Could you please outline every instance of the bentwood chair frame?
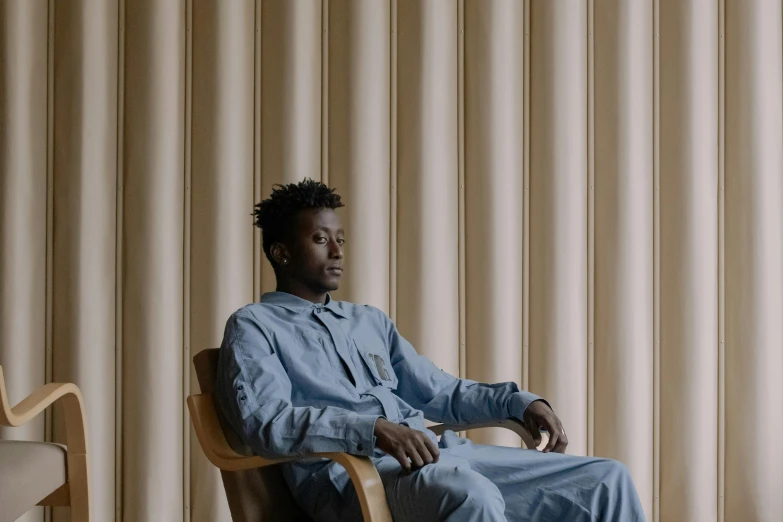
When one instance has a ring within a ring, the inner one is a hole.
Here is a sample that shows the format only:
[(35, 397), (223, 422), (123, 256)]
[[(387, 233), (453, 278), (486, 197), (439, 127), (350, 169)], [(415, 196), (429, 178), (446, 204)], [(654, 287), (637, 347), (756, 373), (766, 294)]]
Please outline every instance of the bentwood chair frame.
[[(393, 522), (386, 499), (384, 488), (377, 470), (368, 457), (332, 452), (273, 459), (243, 455), (233, 450), (227, 439), (227, 435), (234, 440), (238, 440), (228, 427), (224, 430), (213, 399), (219, 349), (206, 349), (197, 354), (193, 359), (202, 393), (189, 396), (187, 402), (193, 426), (202, 449), (210, 462), (221, 470), (232, 516), (235, 522), (262, 522), (284, 520), (310, 520), (295, 506), (279, 471), (279, 464), (288, 461), (317, 457), (331, 459), (341, 464), (347, 471), (355, 487), (365, 522)], [(428, 427), (438, 436), (447, 430), (459, 431), (493, 427), (507, 428), (517, 433), (527, 448), (535, 447), (532, 438), (524, 425), (516, 419), (509, 419), (502, 422), (468, 425), (453, 425), (441, 424)], [(243, 494), (239, 491), (249, 480), (243, 480), (239, 474), (260, 468), (261, 495)], [(249, 508), (240, 504), (252, 501), (259, 505)], [(249, 517), (247, 512), (253, 512), (253, 516)]]
[(23, 426), (39, 415), (48, 407), (56, 403), (60, 406), (63, 414), (65, 429), (66, 459), (66, 482), (38, 503), (39, 506), (70, 506), (70, 521), (75, 522), (89, 522), (89, 485), (86, 430), (82, 395), (78, 387), (71, 383), (50, 383), (36, 390), (14, 407), (10, 407), (5, 385), (3, 371), (0, 365), (0, 426), (17, 427)]

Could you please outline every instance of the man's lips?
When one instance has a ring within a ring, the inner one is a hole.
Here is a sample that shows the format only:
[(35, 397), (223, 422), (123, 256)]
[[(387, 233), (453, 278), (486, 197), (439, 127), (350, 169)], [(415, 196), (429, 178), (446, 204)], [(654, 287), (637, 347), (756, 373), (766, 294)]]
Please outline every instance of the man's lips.
[(340, 266), (332, 266), (334, 267), (329, 267), (328, 266), (327, 271), (334, 273), (341, 273), (343, 272), (343, 268)]

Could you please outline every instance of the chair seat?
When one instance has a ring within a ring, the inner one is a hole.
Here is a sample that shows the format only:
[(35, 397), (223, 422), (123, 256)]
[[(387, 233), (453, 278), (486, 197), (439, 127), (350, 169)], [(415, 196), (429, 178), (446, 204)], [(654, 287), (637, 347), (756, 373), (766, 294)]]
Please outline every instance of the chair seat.
[(15, 520), (65, 483), (67, 455), (66, 450), (63, 446), (51, 443), (19, 441), (0, 441), (0, 520)]

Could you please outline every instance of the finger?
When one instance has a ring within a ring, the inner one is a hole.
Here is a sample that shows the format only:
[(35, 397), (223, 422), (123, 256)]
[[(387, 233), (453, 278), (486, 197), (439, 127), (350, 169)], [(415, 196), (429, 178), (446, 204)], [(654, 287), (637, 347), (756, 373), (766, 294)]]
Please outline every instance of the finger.
[(542, 417), (541, 423), (544, 427), (549, 433), (553, 433), (562, 434), (562, 427), (561, 427), (558, 419), (553, 415), (547, 415)]
[(396, 450), (392, 455), (400, 464), (404, 472), (409, 473), (411, 470), (411, 465), (407, 455), (404, 451)]
[(558, 424), (559, 432), (558, 443), (555, 449), (555, 452), (560, 453), (564, 453), (568, 445), (568, 439), (563, 427), (559, 421)]
[(551, 451), (555, 449), (557, 441), (561, 439), (563, 435), (563, 429), (558, 418), (553, 415), (547, 415), (543, 420), (544, 425), (549, 434), (550, 439), (547, 445), (548, 450)]
[(549, 440), (543, 451), (544, 453), (548, 453), (552, 451), (556, 446), (559, 439), (559, 433), (556, 431), (549, 431)]
[(417, 442), (417, 451), (423, 462), (423, 466), (425, 466), (432, 463), (434, 459), (426, 445), (423, 441), (419, 440)]
[(420, 455), (416, 446), (416, 442), (411, 442), (407, 448), (407, 453), (411, 461), (412, 469), (418, 469), (424, 466), (424, 461), (421, 455)]
[(438, 462), (439, 458), (439, 449), (435, 443), (431, 439), (425, 435), (423, 435), (423, 442), (429, 453), (433, 458), (432, 462)]
[(422, 438), (419, 438), (417, 442), (418, 442), (418, 452), (424, 461), (424, 465), (430, 464), (435, 461), (435, 456), (432, 454), (431, 449)]
[(528, 418), (525, 422), (525, 426), (533, 439), (534, 447), (529, 449), (537, 449), (541, 442), (541, 438), (540, 429), (537, 422), (528, 417)]

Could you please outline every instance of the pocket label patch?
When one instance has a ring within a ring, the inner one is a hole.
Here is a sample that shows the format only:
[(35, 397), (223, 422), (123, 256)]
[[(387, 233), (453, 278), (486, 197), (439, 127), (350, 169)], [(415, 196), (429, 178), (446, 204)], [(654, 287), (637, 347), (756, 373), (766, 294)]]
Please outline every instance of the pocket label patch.
[(385, 366), (385, 361), (381, 356), (374, 354), (370, 354), (375, 364), (376, 368), (381, 379), (385, 381), (390, 381), (392, 380)]

